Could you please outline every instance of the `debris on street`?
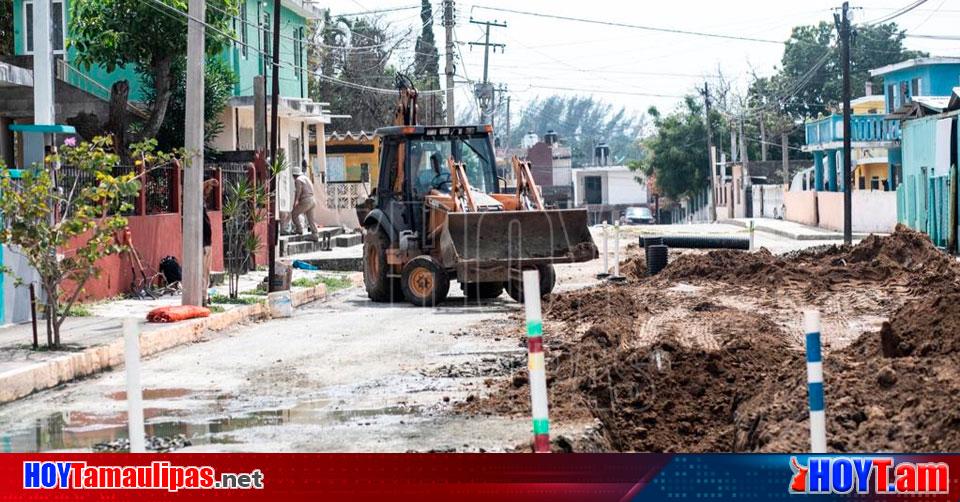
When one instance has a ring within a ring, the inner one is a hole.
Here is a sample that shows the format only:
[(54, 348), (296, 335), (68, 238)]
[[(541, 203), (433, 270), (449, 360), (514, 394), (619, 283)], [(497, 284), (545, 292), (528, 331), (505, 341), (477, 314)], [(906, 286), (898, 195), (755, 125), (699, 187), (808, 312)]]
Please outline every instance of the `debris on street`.
[[(753, 253), (724, 250), (679, 255), (657, 278), (642, 277), (642, 251), (633, 251), (622, 266), (631, 280), (625, 286), (605, 285), (554, 295), (544, 303), (547, 367), (552, 417), (557, 421), (593, 417), (602, 424), (598, 449), (618, 451), (781, 452), (804, 450), (809, 443), (806, 379), (800, 312), (805, 308), (819, 308), (823, 314), (824, 368), (828, 447), (832, 451), (954, 451), (960, 448), (960, 415), (951, 404), (960, 394), (957, 365), (960, 358), (960, 264), (936, 249), (925, 235), (899, 226), (894, 234), (884, 237), (871, 236), (855, 246), (827, 246), (776, 256), (765, 250)], [(519, 369), (489, 396), (461, 406), (466, 413), (523, 415), (530, 412), (525, 369)]]

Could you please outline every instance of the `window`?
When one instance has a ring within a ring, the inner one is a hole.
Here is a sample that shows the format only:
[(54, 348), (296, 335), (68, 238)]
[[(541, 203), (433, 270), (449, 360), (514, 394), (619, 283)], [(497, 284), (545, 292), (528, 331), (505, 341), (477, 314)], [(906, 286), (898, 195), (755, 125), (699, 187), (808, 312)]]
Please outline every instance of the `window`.
[(449, 173), (448, 160), (451, 156), (464, 164), (464, 168), (467, 180), (473, 189), (485, 193), (494, 193), (497, 188), (496, 184), (495, 169), (488, 157), (490, 153), (487, 138), (455, 139), (419, 140), (410, 142), (410, 173), (415, 192), (421, 196), (425, 195), (433, 188), (438, 188), (439, 181), (445, 181)]
[(892, 112), (896, 110), (895, 93), (895, 85), (891, 84), (887, 86), (887, 107), (889, 112)]
[(263, 34), (263, 53), (267, 64), (272, 64), (271, 58), (273, 45), (272, 42), (272, 29), (271, 14), (268, 12), (264, 12), (264, 22), (262, 30)]
[(248, 55), (248, 35), (247, 31), (248, 25), (247, 11), (245, 2), (242, 2), (240, 6), (240, 30), (241, 54), (245, 59)]
[[(64, 13), (62, 0), (58, 0), (51, 3), (51, 41), (54, 53), (62, 54), (64, 50)], [(34, 49), (34, 3), (32, 2), (24, 2), (25, 43), (26, 53), (33, 53)]]
[(911, 95), (910, 93), (911, 98), (921, 95), (921, 86), (922, 80), (919, 78), (915, 78), (911, 80)]

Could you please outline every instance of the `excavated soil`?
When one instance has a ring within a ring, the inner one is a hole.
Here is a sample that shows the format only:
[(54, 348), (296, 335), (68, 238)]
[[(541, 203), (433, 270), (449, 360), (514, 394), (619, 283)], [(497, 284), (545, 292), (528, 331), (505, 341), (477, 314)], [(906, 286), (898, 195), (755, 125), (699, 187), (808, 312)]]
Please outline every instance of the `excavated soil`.
[[(753, 452), (788, 452), (809, 448), (806, 374), (800, 313), (803, 308), (819, 308), (823, 314), (824, 364), (829, 448), (833, 451), (960, 451), (960, 412), (955, 405), (960, 395), (960, 268), (955, 260), (936, 249), (923, 234), (899, 227), (891, 237), (871, 237), (852, 247), (832, 246), (777, 256), (763, 250), (753, 253), (718, 251), (680, 255), (656, 278), (629, 272), (642, 257), (630, 256), (620, 267), (631, 280), (623, 286), (601, 286), (552, 296), (544, 304), (551, 420), (594, 418), (601, 424), (591, 447), (614, 451)], [(492, 395), (463, 405), (464, 412), (529, 415), (529, 395), (525, 368), (518, 368), (507, 382), (491, 381)], [(523, 340), (519, 326), (507, 334)]]

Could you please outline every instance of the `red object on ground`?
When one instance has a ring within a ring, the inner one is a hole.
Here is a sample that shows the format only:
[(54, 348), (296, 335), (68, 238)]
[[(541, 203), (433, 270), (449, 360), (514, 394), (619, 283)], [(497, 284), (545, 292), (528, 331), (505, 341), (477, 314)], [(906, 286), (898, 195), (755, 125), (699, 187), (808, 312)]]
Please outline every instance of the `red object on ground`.
[(147, 321), (152, 322), (161, 323), (176, 322), (193, 318), (206, 317), (210, 316), (210, 310), (205, 307), (184, 305), (182, 306), (175, 306), (159, 307), (150, 311), (147, 315)]

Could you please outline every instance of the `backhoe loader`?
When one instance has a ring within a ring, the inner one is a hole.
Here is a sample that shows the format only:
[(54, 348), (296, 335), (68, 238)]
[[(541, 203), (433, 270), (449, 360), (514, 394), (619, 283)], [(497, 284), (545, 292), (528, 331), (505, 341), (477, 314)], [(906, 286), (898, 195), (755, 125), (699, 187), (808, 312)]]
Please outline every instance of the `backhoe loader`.
[(403, 298), (417, 306), (433, 306), (447, 298), (451, 280), (456, 279), (468, 299), (496, 298), (506, 289), (516, 301), (523, 301), (522, 270), (539, 269), (541, 295), (550, 294), (556, 282), (553, 264), (583, 262), (597, 258), (597, 249), (588, 230), (585, 209), (548, 209), (544, 205), (539, 187), (534, 182), (529, 163), (514, 157), (511, 161), (517, 188), (510, 194), (505, 180), (497, 175), (490, 125), (417, 126), (417, 91), (407, 77), (399, 75), (396, 80), (400, 97), (393, 126), (376, 130), (381, 139), (380, 175), (370, 197), (356, 208), (364, 230), (363, 257), (365, 286), (369, 297), (376, 302), (395, 302)]

